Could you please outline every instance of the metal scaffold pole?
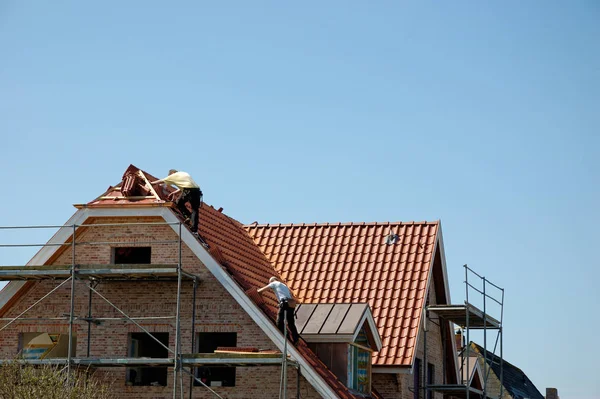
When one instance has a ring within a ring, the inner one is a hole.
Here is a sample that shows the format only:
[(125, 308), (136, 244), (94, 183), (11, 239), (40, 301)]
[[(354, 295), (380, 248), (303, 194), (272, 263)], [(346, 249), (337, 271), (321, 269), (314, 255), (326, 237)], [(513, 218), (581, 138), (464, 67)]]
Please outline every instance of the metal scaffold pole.
[[(197, 278), (194, 278), (193, 283), (193, 288), (192, 309), (191, 342), (191, 353), (194, 353), (195, 349), (195, 331), (196, 309), (196, 303), (197, 289), (198, 283)], [(189, 398), (192, 399), (193, 391), (193, 384), (194, 380), (193, 376), (190, 376), (190, 387)], [(194, 367), (190, 367), (192, 374), (194, 374), (196, 369)]]
[(469, 365), (470, 357), (470, 339), (469, 310), (468, 305), (469, 307), (469, 297), (468, 292), (469, 294), (468, 275), (468, 267), (465, 263), (464, 267), (465, 269), (465, 276), (466, 298), (466, 330), (467, 334), (466, 341), (466, 361), (467, 383), (465, 384), (466, 388), (466, 399), (470, 399), (469, 378), (468, 374), (470, 371)]
[[(175, 345), (174, 371), (173, 388), (173, 399), (177, 399), (177, 390), (178, 378), (181, 365), (180, 331), (180, 308), (181, 292), (182, 270), (182, 223), (179, 223), (179, 239), (177, 275), (177, 289), (176, 312), (176, 322)], [(183, 389), (181, 389), (180, 395), (183, 399)], [(182, 381), (181, 383), (181, 388), (183, 388)]]
[(282, 367), (280, 383), (280, 388), (279, 399), (287, 399), (287, 314), (288, 308), (284, 312), (284, 349), (282, 355)]
[(68, 349), (67, 378), (67, 384), (70, 385), (71, 377), (71, 366), (73, 354), (72, 352), (73, 350), (73, 332), (74, 310), (75, 284), (75, 273), (76, 251), (76, 226), (74, 223), (72, 226), (72, 253), (71, 276), (70, 308), (69, 319), (69, 331), (68, 338), (69, 336)]
[(500, 394), (499, 398), (502, 399), (503, 395), (504, 386), (503, 371), (504, 362), (503, 361), (503, 317), (504, 295), (504, 289), (501, 290), (502, 296), (501, 295), (502, 300), (501, 311), (500, 328), (499, 332), (500, 336)]
[(487, 371), (488, 367), (487, 360), (488, 356), (487, 355), (487, 316), (486, 311), (487, 313), (486, 302), (486, 278), (484, 277), (482, 278), (483, 284), (483, 319), (484, 323), (483, 332), (484, 348), (483, 346), (484, 352), (484, 373), (485, 379), (484, 377), (483, 394), (485, 398), (487, 391), (487, 387), (488, 375)]

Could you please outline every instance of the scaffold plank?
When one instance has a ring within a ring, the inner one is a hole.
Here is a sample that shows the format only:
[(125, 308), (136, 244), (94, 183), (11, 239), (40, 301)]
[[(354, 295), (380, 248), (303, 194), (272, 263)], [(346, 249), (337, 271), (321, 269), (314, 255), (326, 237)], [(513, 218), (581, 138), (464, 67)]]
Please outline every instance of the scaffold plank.
[[(129, 265), (89, 265), (76, 265), (75, 272), (76, 277), (80, 279), (131, 279), (135, 280), (144, 279), (152, 280), (177, 279), (177, 265), (169, 264), (164, 265), (160, 264), (144, 265), (135, 264)], [(58, 279), (65, 279), (71, 277), (71, 265), (45, 265), (41, 266), (0, 266), (0, 281), (23, 280)], [(196, 277), (189, 273), (183, 272), (182, 276), (188, 280)]]
[(462, 327), (467, 327), (467, 314), (468, 316), (468, 327), (475, 329), (488, 328), (492, 329), (496, 328), (500, 328), (501, 324), (498, 320), (486, 314), (475, 306), (467, 303), (463, 305), (434, 305), (427, 308), (430, 311), (435, 313), (442, 318), (452, 322)]

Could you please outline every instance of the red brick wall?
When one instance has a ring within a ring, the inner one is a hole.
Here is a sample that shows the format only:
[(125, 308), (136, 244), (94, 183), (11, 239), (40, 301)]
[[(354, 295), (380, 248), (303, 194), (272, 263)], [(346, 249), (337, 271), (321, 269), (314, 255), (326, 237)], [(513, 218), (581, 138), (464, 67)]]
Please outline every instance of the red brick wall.
[[(414, 378), (413, 374), (380, 374), (378, 373), (373, 375), (373, 384), (381, 395), (387, 399), (413, 399)], [(436, 324), (428, 321), (427, 344), (427, 357), (426, 362), (434, 364), (435, 383), (442, 383), (443, 379), (443, 350), (441, 333), (438, 320), (434, 320)], [(425, 379), (427, 367), (424, 361), (424, 345), (423, 332), (421, 331), (417, 345), (417, 358), (421, 359), (421, 386), (425, 386)], [(437, 303), (435, 293), (435, 289), (433, 279), (431, 279), (429, 290), (429, 303), (433, 305)], [(443, 395), (435, 392), (432, 397), (436, 399), (442, 399)], [(421, 391), (420, 398), (425, 398), (424, 391)]]
[[(197, 291), (195, 331), (200, 332), (216, 332), (220, 331), (237, 332), (237, 346), (251, 346), (263, 349), (276, 349), (274, 344), (184, 244), (182, 256), (184, 270), (199, 276), (202, 281)], [(173, 282), (101, 282), (96, 289), (104, 296), (125, 312), (129, 317), (174, 316), (176, 311), (176, 296), (177, 284)], [(236, 371), (236, 387), (212, 387), (225, 398), (269, 398), (278, 397), (281, 367), (238, 367)], [(119, 241), (124, 246), (150, 246), (141, 241), (177, 240), (177, 236), (170, 226), (102, 226), (90, 228), (77, 236), (77, 242), (108, 241)], [(127, 357), (128, 332), (141, 332), (134, 324), (121, 321), (107, 321), (98, 326), (92, 325), (90, 338), (91, 346), (91, 357)], [(68, 320), (51, 321), (18, 321), (0, 333), (0, 357), (11, 358), (17, 354), (19, 332), (68, 332)], [(169, 370), (168, 387), (134, 387), (125, 385), (125, 368), (106, 368), (102, 370), (114, 376), (114, 389), (118, 397), (137, 398), (172, 398), (173, 370)], [(67, 283), (27, 313), (25, 317), (55, 317), (70, 313), (70, 283)], [(192, 284), (185, 280), (182, 286), (181, 317), (182, 350), (185, 354), (191, 352)], [(85, 245), (76, 245), (76, 264), (109, 264), (111, 259), (111, 245)], [(48, 279), (37, 283), (4, 317), (14, 317), (59, 284)], [(156, 243), (152, 245), (152, 264), (177, 263), (177, 244), (162, 244)], [(169, 348), (174, 348), (175, 329), (173, 319), (146, 320), (138, 322), (151, 332), (169, 332)], [(75, 314), (84, 317), (88, 315), (88, 291), (85, 281), (76, 281)], [(76, 357), (86, 357), (88, 337), (86, 321), (76, 321), (74, 327), (77, 338)], [(92, 314), (98, 317), (122, 317), (118, 312), (98, 296), (93, 295)], [(95, 221), (99, 223), (161, 222), (160, 218), (102, 218)], [(305, 379), (301, 377), (301, 398), (319, 398), (320, 396)], [(288, 374), (289, 397), (296, 397), (296, 371), (290, 367)], [(72, 253), (69, 247), (52, 264), (70, 264)], [(194, 387), (194, 398), (210, 398), (215, 397), (203, 387)], [(186, 376), (184, 386), (188, 398), (189, 380)]]

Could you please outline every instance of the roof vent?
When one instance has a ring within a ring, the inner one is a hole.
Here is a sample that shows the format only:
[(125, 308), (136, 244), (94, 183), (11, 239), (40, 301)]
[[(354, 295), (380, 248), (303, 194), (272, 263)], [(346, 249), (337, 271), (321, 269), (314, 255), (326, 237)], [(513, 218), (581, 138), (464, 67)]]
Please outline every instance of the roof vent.
[(399, 235), (395, 233), (390, 229), (390, 231), (388, 235), (386, 237), (386, 244), (388, 245), (392, 245), (398, 242), (399, 238)]

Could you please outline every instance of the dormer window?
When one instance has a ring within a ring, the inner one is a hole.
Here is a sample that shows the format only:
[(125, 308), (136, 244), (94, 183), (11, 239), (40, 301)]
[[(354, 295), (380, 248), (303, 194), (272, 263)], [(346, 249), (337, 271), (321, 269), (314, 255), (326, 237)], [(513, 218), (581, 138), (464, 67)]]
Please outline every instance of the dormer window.
[(372, 352), (380, 350), (382, 343), (368, 304), (302, 304), (297, 307), (297, 327), (300, 333), (311, 349), (328, 368), (350, 389), (368, 396), (371, 392), (371, 374)]

